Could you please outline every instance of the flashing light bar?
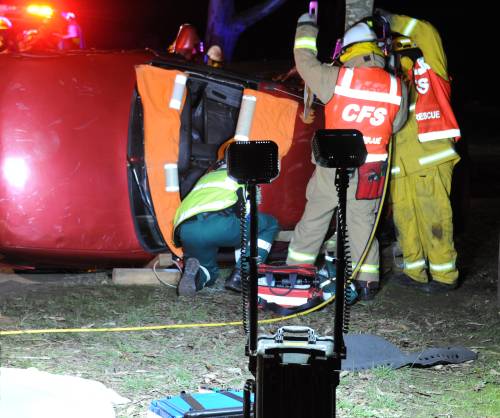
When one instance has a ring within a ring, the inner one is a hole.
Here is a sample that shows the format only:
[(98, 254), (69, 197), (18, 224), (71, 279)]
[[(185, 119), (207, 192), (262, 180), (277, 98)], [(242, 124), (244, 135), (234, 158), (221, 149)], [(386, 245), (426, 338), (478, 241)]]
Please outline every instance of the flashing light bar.
[(54, 12), (53, 8), (47, 5), (41, 5), (33, 4), (28, 6), (26, 10), (28, 14), (30, 14), (41, 17), (46, 18), (50, 18), (52, 17)]

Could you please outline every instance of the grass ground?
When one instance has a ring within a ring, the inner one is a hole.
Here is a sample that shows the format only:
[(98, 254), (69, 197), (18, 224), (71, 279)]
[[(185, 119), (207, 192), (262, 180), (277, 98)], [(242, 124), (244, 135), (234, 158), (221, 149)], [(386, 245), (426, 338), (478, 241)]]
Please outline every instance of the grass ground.
[[(406, 367), (396, 370), (381, 368), (360, 372), (343, 373), (338, 391), (337, 416), (346, 417), (500, 417), (500, 336), (499, 307), (496, 298), (499, 199), (473, 207), (482, 232), (466, 234), (456, 242), (462, 256), (461, 267), (465, 280), (460, 288), (446, 296), (423, 295), (412, 289), (401, 289), (389, 283), (385, 285), (374, 302), (353, 305), (351, 315), (351, 332), (373, 333), (384, 337), (406, 351), (417, 351), (433, 346), (463, 345), (478, 352), (478, 360), (458, 365), (441, 365), (424, 369)], [(241, 326), (133, 332), (82, 334), (78, 333), (1, 336), (1, 365), (5, 367), (34, 367), (49, 372), (76, 375), (101, 381), (132, 401), (116, 409), (118, 417), (144, 417), (151, 401), (183, 390), (194, 391), (200, 386), (241, 388), (248, 376)], [(177, 298), (173, 289), (162, 287), (114, 287), (105, 274), (90, 283), (27, 286), (24, 291), (4, 293), (0, 297), (0, 328), (5, 329), (115, 327), (202, 322), (219, 322), (239, 320), (241, 316), (240, 297), (224, 291), (221, 287), (205, 290), (191, 300)], [(329, 306), (323, 310), (288, 322), (312, 326), (322, 335), (332, 335), (334, 306)], [(277, 325), (262, 326), (261, 331), (268, 333), (276, 330)], [(477, 232), (478, 224), (468, 226)]]

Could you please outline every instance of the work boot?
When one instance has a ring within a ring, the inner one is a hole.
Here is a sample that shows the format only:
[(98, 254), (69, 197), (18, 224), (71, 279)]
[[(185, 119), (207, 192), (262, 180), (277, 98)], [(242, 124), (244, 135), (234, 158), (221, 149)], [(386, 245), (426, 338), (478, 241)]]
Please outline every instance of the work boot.
[(199, 277), (200, 265), (199, 261), (195, 258), (188, 258), (185, 263), (184, 269), (177, 288), (177, 292), (179, 296), (194, 296), (197, 290), (200, 290), (202, 286), (199, 282)]
[(428, 283), (423, 285), (422, 288), (423, 291), (430, 294), (443, 294), (454, 290), (458, 287), (458, 283), (456, 282), (452, 284), (448, 284), (441, 282), (433, 280)]
[(236, 266), (232, 271), (229, 277), (226, 279), (225, 284), (225, 288), (232, 291), (236, 292), (241, 293), (242, 290), (241, 279), (240, 269)]
[(406, 287), (417, 288), (423, 291), (423, 287), (427, 285), (427, 283), (424, 283), (416, 281), (406, 274), (402, 272), (398, 272), (400, 273), (393, 274), (389, 279), (390, 283), (393, 283), (397, 285)]
[(357, 293), (358, 299), (361, 301), (369, 301), (373, 300), (378, 292), (379, 288), (379, 282), (373, 281), (369, 282), (365, 281), (357, 280), (355, 282), (355, 286)]

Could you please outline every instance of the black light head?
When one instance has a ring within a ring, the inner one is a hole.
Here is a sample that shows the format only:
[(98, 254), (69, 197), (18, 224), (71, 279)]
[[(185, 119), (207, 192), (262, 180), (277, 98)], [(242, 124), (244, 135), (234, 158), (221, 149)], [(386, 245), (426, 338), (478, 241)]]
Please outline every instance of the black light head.
[(256, 184), (269, 183), (279, 175), (278, 145), (272, 141), (262, 140), (260, 141), (237, 141), (230, 144), (228, 148), (226, 157), (228, 172), (229, 176), (236, 180), (239, 184)]
[(360, 131), (351, 129), (322, 129), (316, 131), (312, 143), (313, 153), (317, 164), (322, 167), (331, 168), (353, 168), (358, 167), (365, 163), (367, 152), (363, 137)]

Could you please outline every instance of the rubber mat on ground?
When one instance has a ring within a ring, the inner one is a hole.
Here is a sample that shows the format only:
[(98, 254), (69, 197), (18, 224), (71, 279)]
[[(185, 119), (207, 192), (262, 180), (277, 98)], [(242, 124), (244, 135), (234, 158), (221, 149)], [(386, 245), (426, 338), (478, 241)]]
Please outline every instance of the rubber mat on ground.
[(428, 367), (440, 364), (455, 364), (477, 359), (477, 354), (471, 350), (461, 346), (451, 347), (439, 347), (425, 348), (418, 352), (403, 352), (396, 346), (385, 339), (379, 336), (368, 334), (348, 334), (344, 336), (347, 354), (346, 359), (342, 361), (342, 370), (356, 371), (381, 366), (383, 366), (395, 369), (405, 366), (418, 367)]

